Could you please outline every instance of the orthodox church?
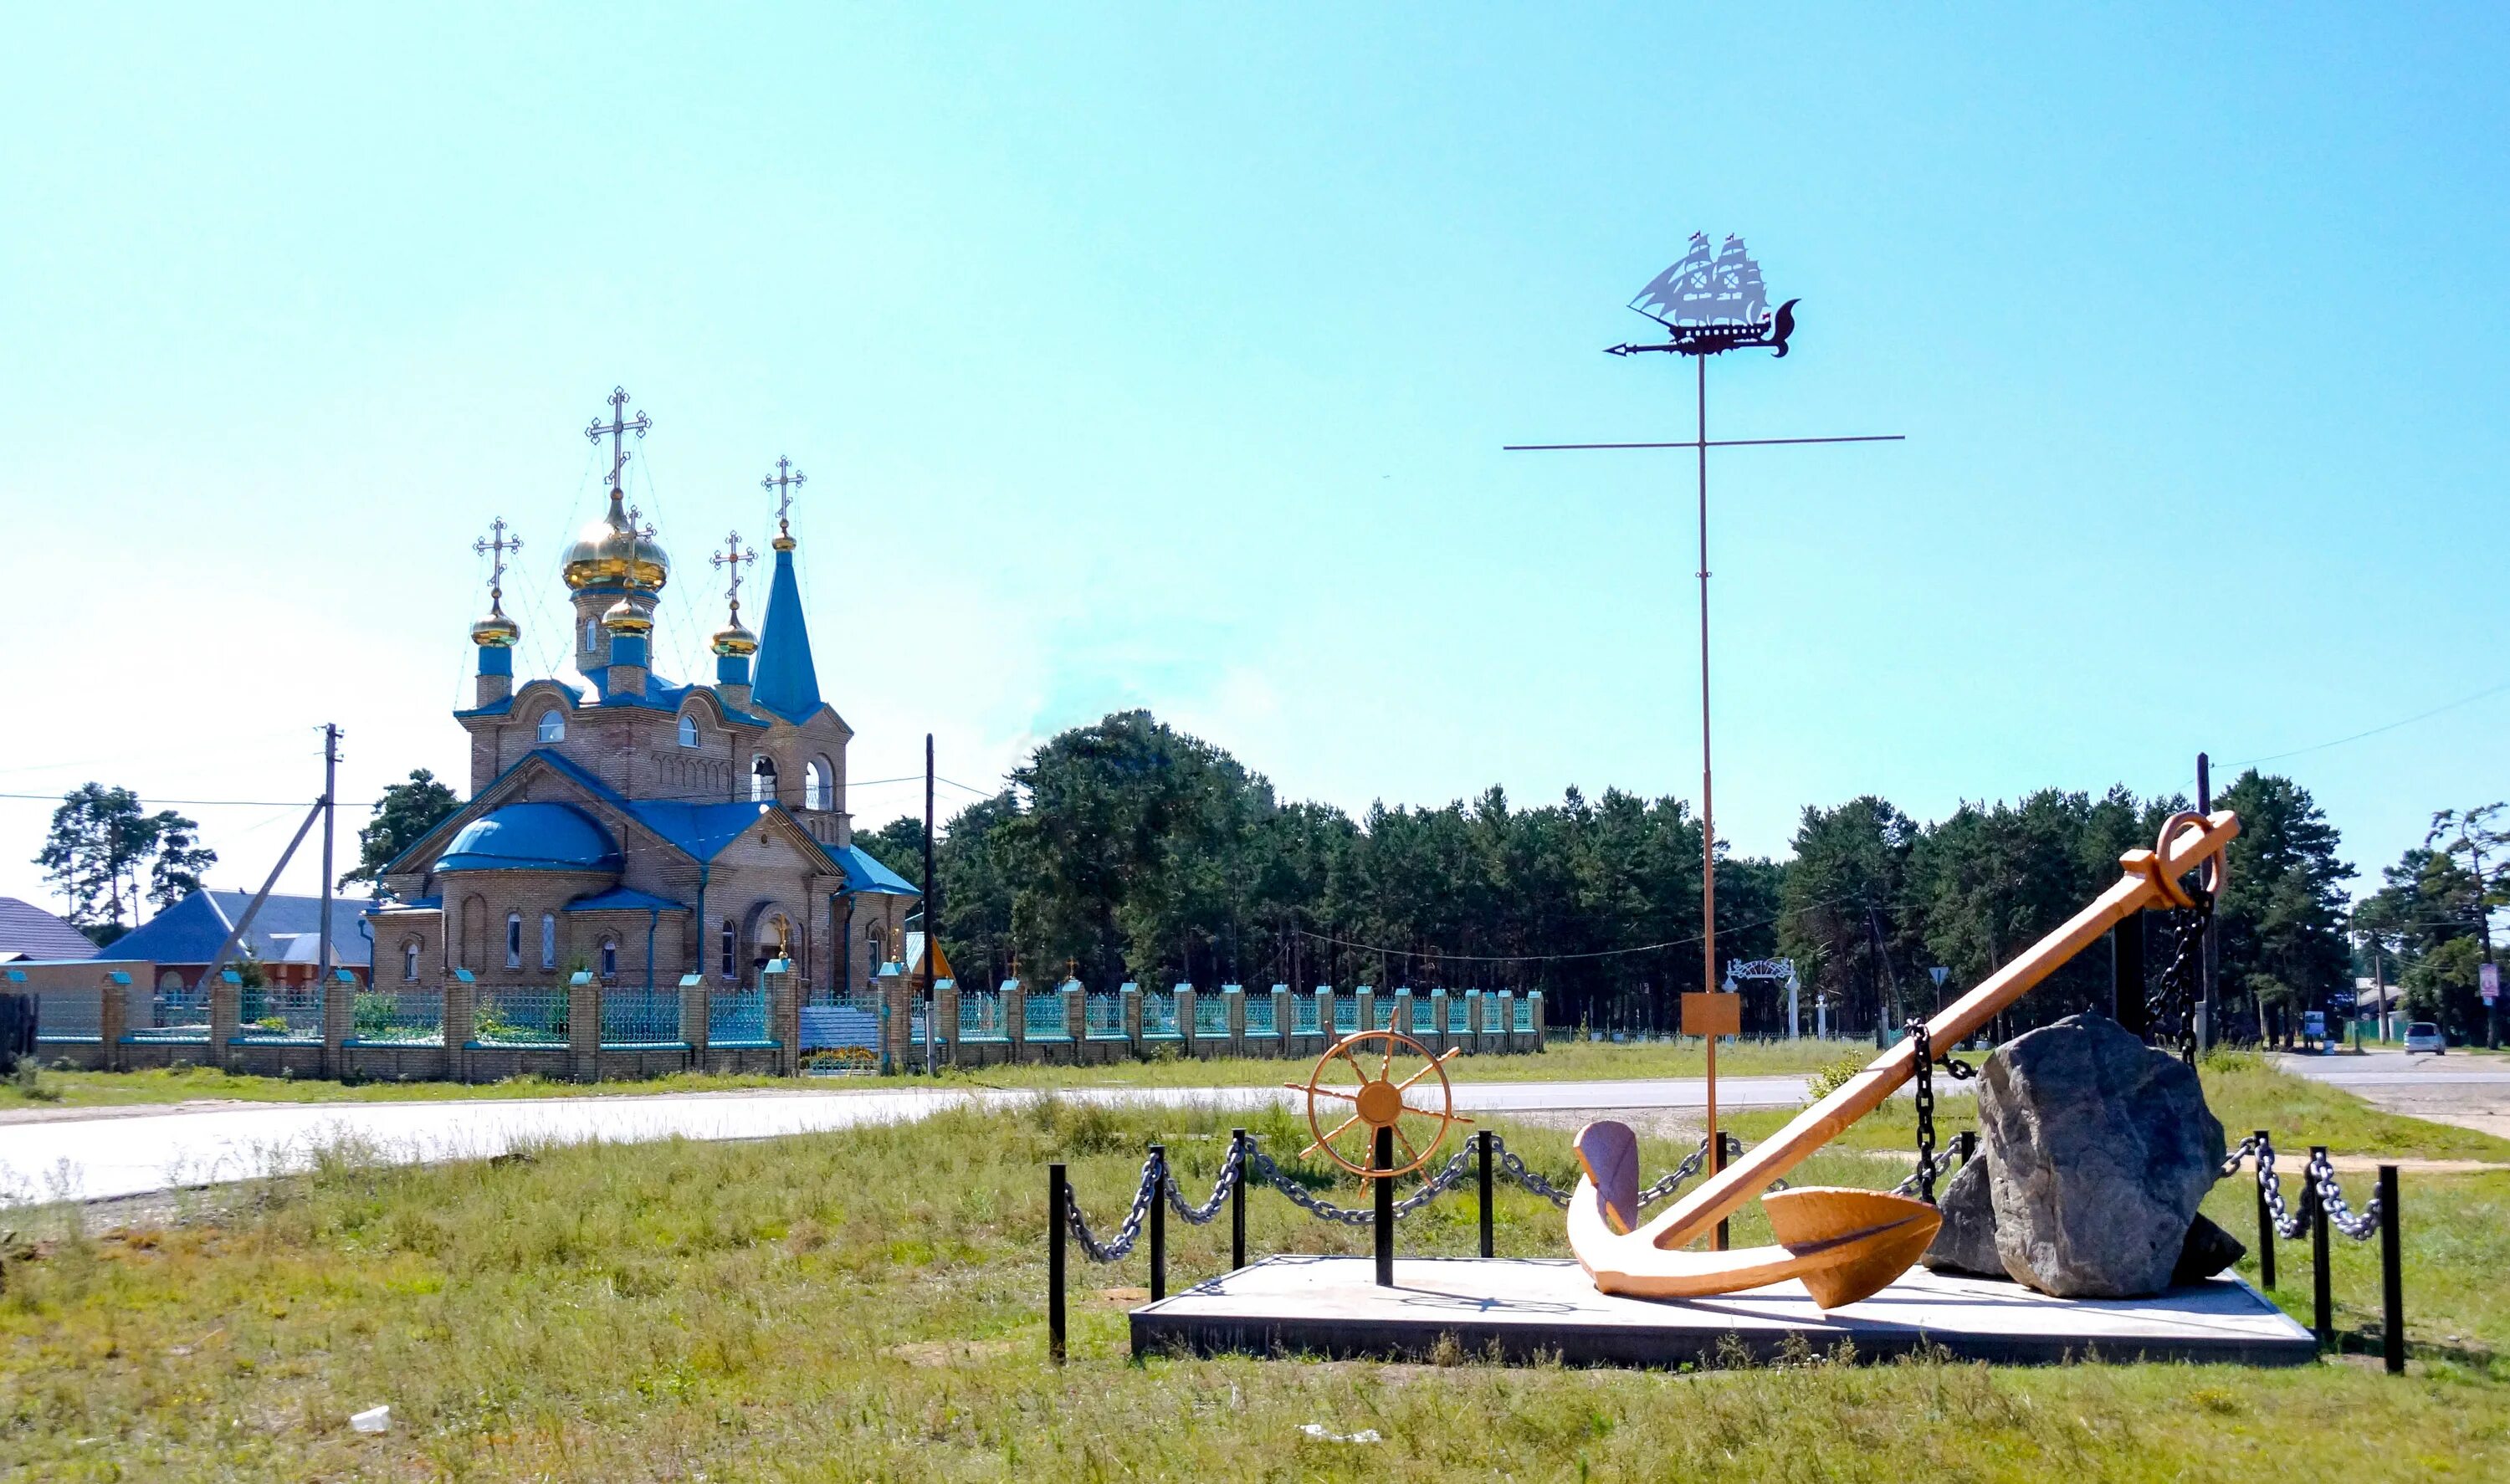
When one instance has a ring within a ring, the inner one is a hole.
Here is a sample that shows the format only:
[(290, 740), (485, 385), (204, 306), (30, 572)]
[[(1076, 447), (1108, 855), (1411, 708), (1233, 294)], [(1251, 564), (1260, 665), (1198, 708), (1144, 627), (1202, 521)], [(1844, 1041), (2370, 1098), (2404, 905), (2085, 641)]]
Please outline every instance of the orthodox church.
[(616, 451), (606, 514), (585, 526), (565, 554), (561, 573), (573, 616), (571, 666), (517, 683), (513, 661), (521, 629), (501, 608), (507, 541), (502, 520), (480, 550), (496, 553), (489, 613), (470, 629), (476, 657), (475, 704), (453, 714), (471, 740), (470, 800), (382, 871), (385, 895), (370, 912), (374, 984), (439, 983), (466, 969), (480, 985), (558, 985), (580, 970), (612, 987), (672, 988), (693, 972), (712, 986), (750, 985), (768, 961), (789, 960), (813, 999), (861, 988), (899, 945), (915, 889), (854, 845), (846, 800), (849, 725), (821, 696), (794, 564), (789, 480), (782, 483), (764, 623), (755, 634), (741, 622), (742, 552), (737, 538), (714, 562), (731, 570), (729, 621), (712, 637), (714, 683), (673, 683), (653, 670), (651, 641), (659, 597), (673, 574), (668, 553), (624, 506)]

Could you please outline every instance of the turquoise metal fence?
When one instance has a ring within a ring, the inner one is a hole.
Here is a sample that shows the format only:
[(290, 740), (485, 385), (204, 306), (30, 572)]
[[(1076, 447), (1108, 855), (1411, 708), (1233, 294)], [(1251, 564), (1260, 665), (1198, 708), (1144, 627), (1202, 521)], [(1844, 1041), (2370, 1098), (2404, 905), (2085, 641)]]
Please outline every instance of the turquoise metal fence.
[(100, 1042), (102, 1027), (102, 989), (92, 988), (82, 990), (53, 991), (35, 996), (36, 1009), (36, 1041), (60, 1043)]
[(440, 988), (406, 988), (359, 991), (353, 1002), (349, 1041), (362, 1045), (435, 1045), (443, 1040), (443, 994)]
[(709, 1046), (734, 1047), (770, 1046), (767, 996), (763, 987), (709, 987), (707, 999), (707, 1039)]
[(1030, 1042), (1070, 1040), (1060, 990), (1029, 991), (1025, 996), (1023, 1014), (1023, 1039)]
[(276, 987), (248, 985), (242, 988), (237, 1040), (247, 1043), (319, 1044), (323, 1040), (322, 990), (319, 985)]
[(1293, 1035), (1311, 1035), (1319, 1034), (1319, 1018), (1318, 1000), (1314, 995), (1294, 997), (1293, 1004)]
[(1225, 1039), (1229, 1033), (1229, 1007), (1225, 992), (1197, 993), (1195, 998), (1193, 1021), (1195, 1034), (1198, 1038)]
[(1252, 994), (1245, 998), (1244, 1033), (1249, 1037), (1272, 1037), (1279, 1034), (1275, 1008), (1278, 993), (1277, 987), (1275, 991)]
[(564, 986), (482, 986), (476, 990), (473, 1039), (477, 1046), (518, 1047), (564, 1046), (569, 1043), (570, 993)]
[(977, 991), (963, 993), (960, 1004), (960, 1038), (962, 1042), (999, 1043), (1007, 1040), (1002, 1013), (1000, 991)]
[(1177, 1001), (1173, 993), (1148, 992), (1142, 996), (1141, 1006), (1143, 1037), (1147, 1040), (1180, 1040)]
[(1122, 996), (1113, 992), (1100, 992), (1087, 995), (1084, 1009), (1084, 1030), (1087, 1040), (1125, 1040)]

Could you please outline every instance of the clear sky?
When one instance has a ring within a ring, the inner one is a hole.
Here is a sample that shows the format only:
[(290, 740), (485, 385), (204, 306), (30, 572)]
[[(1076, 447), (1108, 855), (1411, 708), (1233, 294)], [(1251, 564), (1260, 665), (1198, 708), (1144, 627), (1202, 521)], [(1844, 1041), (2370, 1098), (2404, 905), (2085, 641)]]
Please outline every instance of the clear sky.
[[(678, 563), (655, 647), (666, 671), (690, 675), (723, 610), (704, 553), (733, 526), (762, 550), (773, 527), (757, 480), (783, 454), (811, 476), (795, 520), (824, 690), (855, 728), (857, 780), (912, 774), (931, 729), (947, 778), (985, 787), (1045, 735), (1136, 704), (1230, 748), (1294, 797), (1438, 804), (1499, 782), (1523, 803), (1607, 785), (1696, 796), (1692, 467), (1681, 453), (1507, 454), (1504, 442), (1691, 436), (1687, 366), (1597, 352), (1649, 327), (1621, 306), (1697, 230), (1747, 237), (1776, 296), (1802, 296), (1796, 354), (1711, 366), (1713, 435), (1907, 434), (1907, 443), (1726, 452), (1712, 464), (1720, 825), (1746, 852), (1782, 852), (1801, 806), (1879, 791), (1921, 818), (2039, 786), (2187, 788), (2199, 747), (2227, 764), (2281, 753), (2371, 868), (2418, 839), (2430, 811), (2510, 794), (2500, 473), (2505, 463), (2505, 13), (2493, 8), (1768, 8), (1092, 7), (351, 7), (268, 14), (39, 8), (16, 15), (0, 63), (0, 505), (7, 537), (0, 790), (47, 795), (93, 778), (166, 799), (310, 799), (322, 721), (346, 727), (346, 799), (422, 766), (462, 779), (470, 623), (485, 602), (474, 539), (502, 514), (528, 543), (508, 590), (532, 668), (562, 649), (555, 557), (599, 505), (600, 460), (580, 433), (617, 383), (656, 419), (628, 483)], [(225, 886), (256, 883), (298, 811), (200, 807)], [(0, 800), (0, 894), (38, 897), (43, 801)], [(885, 783), (852, 797), (866, 827), (913, 806), (918, 788)], [(2490, 692), (2372, 739), (2318, 745)]]

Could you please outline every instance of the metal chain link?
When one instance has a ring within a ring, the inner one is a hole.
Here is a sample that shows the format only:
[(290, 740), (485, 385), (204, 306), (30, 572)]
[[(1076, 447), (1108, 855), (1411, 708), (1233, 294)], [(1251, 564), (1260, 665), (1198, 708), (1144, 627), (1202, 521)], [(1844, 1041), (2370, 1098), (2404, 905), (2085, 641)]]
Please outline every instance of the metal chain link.
[(1220, 1171), (1211, 1195), (1201, 1206), (1188, 1205), (1172, 1179), (1164, 1182), (1168, 1203), (1178, 1216), (1190, 1224), (1198, 1226), (1206, 1225), (1216, 1218), (1229, 1195), (1243, 1175), (1243, 1145), (1233, 1138), (1231, 1150)]
[(1067, 1226), (1086, 1256), (1093, 1262), (1112, 1263), (1121, 1260), (1132, 1250), (1153, 1201), (1161, 1165), (1160, 1158), (1155, 1154), (1145, 1159), (1139, 1189), (1128, 1212), (1116, 1237), (1104, 1244), (1095, 1239), (1083, 1216), (1077, 1199), (1066, 1203)]
[(2193, 1065), (2195, 1046), (2193, 1008), (2202, 987), (2204, 934), (2214, 912), (2215, 900), (2200, 881), (2187, 889), (2193, 901), (2192, 908), (2172, 912), (2175, 938), (2170, 961), (2163, 970), (2157, 991), (2148, 999), (2149, 1023), (2155, 1043), (2176, 1046), (2184, 1062)]
[(2357, 1214), (2350, 1210), (2342, 1195), (2330, 1161), (2324, 1155), (2314, 1155), (2307, 1168), (2315, 1193), (2331, 1226), (2351, 1239), (2365, 1241), (2378, 1230), (2380, 1207), (2379, 1198), (2376, 1194), (2363, 1211)]
[(1935, 1203), (1936, 1161), (1935, 1157), (1936, 1137), (1933, 1119), (1935, 1106), (1931, 1076), (1933, 1059), (1929, 1030), (1922, 1020), (1910, 1018), (1905, 1025), (1914, 1045), (1915, 1101), (1919, 1158), (1914, 1179), (1919, 1198), (1931, 1206)]

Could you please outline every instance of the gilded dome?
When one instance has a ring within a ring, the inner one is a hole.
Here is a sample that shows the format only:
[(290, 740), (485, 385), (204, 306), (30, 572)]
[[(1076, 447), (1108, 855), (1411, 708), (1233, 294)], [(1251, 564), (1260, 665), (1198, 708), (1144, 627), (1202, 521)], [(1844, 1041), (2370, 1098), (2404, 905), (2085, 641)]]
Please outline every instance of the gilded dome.
[(711, 650), (716, 656), (752, 656), (758, 648), (758, 638), (740, 621), (737, 603), (726, 626), (712, 635)]
[(624, 595), (604, 612), (601, 622), (604, 628), (614, 634), (642, 634), (650, 632), (653, 627), (652, 619), (645, 611), (634, 604), (628, 595)]
[(492, 612), (471, 626), (471, 635), (475, 644), (483, 647), (512, 648), (519, 637), (519, 627), (509, 617), (502, 613), (501, 603), (492, 600)]
[(610, 492), (607, 514), (583, 528), (564, 555), (563, 579), (570, 590), (626, 584), (633, 561), (633, 586), (655, 591), (666, 585), (670, 567), (666, 552), (650, 536), (636, 536), (623, 505), (622, 491), (615, 486)]

